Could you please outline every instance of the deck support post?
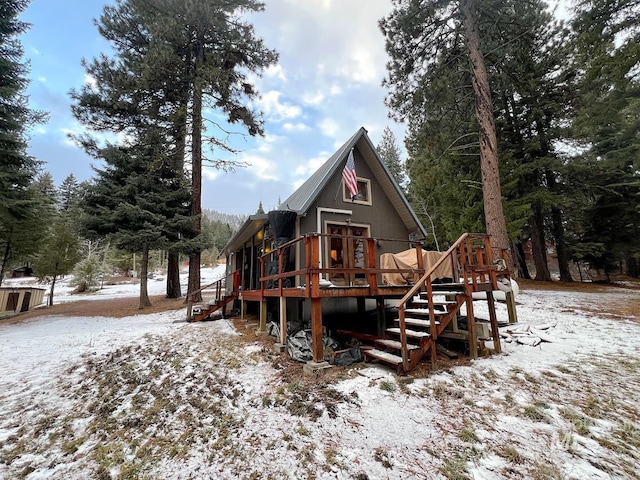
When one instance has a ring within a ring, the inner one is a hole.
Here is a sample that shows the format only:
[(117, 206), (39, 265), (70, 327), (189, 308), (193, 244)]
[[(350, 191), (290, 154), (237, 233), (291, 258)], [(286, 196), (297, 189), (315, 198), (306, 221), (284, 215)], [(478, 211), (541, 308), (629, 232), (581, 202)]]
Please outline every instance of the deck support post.
[(509, 323), (517, 323), (518, 321), (516, 308), (515, 297), (513, 291), (506, 291), (505, 294), (505, 299), (508, 313)]
[(279, 297), (280, 303), (279, 307), (280, 325), (280, 344), (285, 347), (287, 338), (287, 313), (286, 311), (287, 301), (286, 297)]
[(260, 301), (259, 324), (258, 330), (255, 333), (266, 334), (267, 330), (266, 326), (267, 314), (267, 304), (266, 300), (261, 300), (263, 301)]
[(323, 361), (324, 356), (322, 322), (322, 317), (321, 298), (311, 298), (311, 319), (312, 353), (314, 362), (319, 363)]
[(468, 336), (469, 352), (472, 359), (476, 359), (477, 357), (478, 343), (477, 336), (474, 313), (472, 294), (471, 290), (468, 290), (467, 293), (466, 305)]
[(378, 320), (376, 330), (376, 335), (383, 337), (386, 327), (386, 316), (385, 301), (384, 297), (377, 297), (376, 300), (378, 315)]
[(486, 294), (492, 334), (494, 349), (496, 353), (501, 353), (501, 343), (496, 312), (495, 307), (495, 303), (494, 296), (492, 291), (488, 291)]

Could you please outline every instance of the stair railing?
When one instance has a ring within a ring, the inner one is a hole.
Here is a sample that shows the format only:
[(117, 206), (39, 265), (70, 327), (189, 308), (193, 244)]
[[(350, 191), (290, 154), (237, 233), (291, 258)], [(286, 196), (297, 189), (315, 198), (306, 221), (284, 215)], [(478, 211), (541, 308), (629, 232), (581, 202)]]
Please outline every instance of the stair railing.
[[(186, 299), (187, 305), (187, 320), (189, 321), (192, 316), (192, 311), (194, 303), (194, 296), (211, 287), (215, 287), (215, 302), (217, 303), (221, 301), (223, 297), (227, 296), (225, 287), (227, 278), (223, 277), (188, 294)], [(239, 269), (231, 273), (232, 281), (232, 290), (231, 295), (237, 295), (239, 291), (240, 281), (240, 271)]]
[(432, 293), (431, 277), (435, 271), (445, 263), (449, 258), (451, 261), (452, 277), (455, 281), (459, 276), (456, 268), (457, 262), (457, 255), (453, 258), (461, 244), (469, 237), (469, 233), (463, 233), (456, 241), (425, 273), (414, 285), (400, 301), (398, 306), (401, 349), (402, 355), (403, 368), (405, 372), (409, 372), (409, 355), (406, 331), (405, 312), (406, 304), (426, 286), (428, 294), (430, 327), (431, 333), (431, 348), (435, 348), (435, 341), (438, 335), (436, 326)]

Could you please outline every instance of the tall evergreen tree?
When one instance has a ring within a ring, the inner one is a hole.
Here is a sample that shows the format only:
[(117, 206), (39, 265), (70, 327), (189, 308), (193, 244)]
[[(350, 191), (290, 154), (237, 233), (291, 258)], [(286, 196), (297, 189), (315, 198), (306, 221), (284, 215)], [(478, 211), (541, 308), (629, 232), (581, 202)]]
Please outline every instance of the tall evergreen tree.
[(381, 21), (380, 25), (386, 38), (386, 48), (391, 58), (388, 64), (389, 75), (384, 84), (391, 89), (387, 102), (397, 116), (401, 118), (418, 107), (426, 84), (439, 80), (431, 76), (430, 68), (441, 60), (441, 51), (458, 47), (463, 42), (463, 52), (468, 61), (470, 76), (474, 99), (474, 111), (479, 133), (479, 151), (486, 231), (493, 237), (493, 244), (496, 250), (505, 249), (508, 253), (509, 245), (505, 217), (503, 211), (498, 158), (497, 140), (489, 80), (482, 50), (479, 28), (479, 16), (490, 7), (475, 0), (462, 0), (455, 2), (440, 0), (395, 0), (393, 12)]
[[(409, 126), (406, 142), (408, 153), (407, 169), (410, 179), (410, 197), (420, 212), (422, 206), (438, 214), (428, 216), (445, 238), (454, 238), (462, 231), (476, 228), (483, 211), (477, 209), (483, 196), (486, 201), (487, 189), (478, 190), (489, 170), (483, 165), (479, 170), (475, 154), (483, 149), (483, 140), (473, 132), (487, 130), (482, 125), (469, 120), (478, 110), (478, 91), (483, 90), (469, 65), (469, 42), (475, 26), (484, 49), (483, 62), (487, 70), (500, 153), (501, 186), (509, 237), (516, 242), (516, 250), (521, 248), (520, 243), (532, 238), (535, 246), (537, 279), (549, 279), (545, 248), (546, 238), (552, 237), (557, 247), (562, 280), (571, 280), (568, 267), (568, 253), (564, 240), (562, 159), (555, 149), (558, 140), (566, 138), (575, 98), (575, 73), (567, 59), (571, 57), (567, 49), (567, 32), (561, 22), (554, 22), (544, 3), (540, 2), (427, 2), (433, 9), (425, 8), (425, 2), (402, 2), (404, 16), (389, 17), (394, 21), (385, 25), (399, 35), (388, 37), (388, 43), (394, 40), (388, 85), (393, 87), (387, 101), (397, 114), (408, 118)], [(511, 264), (524, 276), (528, 276), (525, 265)], [(493, 151), (489, 136), (484, 141), (489, 151)]]
[[(175, 74), (166, 76), (162, 70), (153, 67), (154, 57), (161, 56), (163, 47), (159, 45), (152, 48), (152, 39), (147, 29), (141, 27), (143, 21), (140, 13), (126, 2), (118, 2), (117, 6), (107, 6), (97, 25), (101, 35), (110, 41), (116, 53), (114, 59), (103, 55), (84, 65), (89, 75), (93, 77), (97, 86), (87, 85), (79, 91), (72, 91), (72, 97), (77, 102), (73, 107), (74, 115), (83, 123), (100, 132), (119, 132), (140, 139), (144, 138), (143, 130), (152, 127), (164, 129), (165, 135), (155, 138), (164, 144), (163, 159), (173, 171), (174, 180), (173, 187), (181, 191), (187, 188), (184, 166), (186, 143), (186, 108), (185, 87), (177, 65), (170, 66)], [(183, 201), (183, 191), (166, 192), (177, 200), (171, 205), (174, 215), (167, 217), (166, 233), (169, 242), (167, 246), (168, 256), (166, 294), (168, 298), (179, 298), (181, 294), (179, 274), (179, 253), (185, 247), (179, 239), (191, 236), (194, 229), (194, 224), (184, 220), (189, 214), (189, 204)], [(90, 152), (95, 152), (93, 139), (83, 139)]]
[(168, 241), (167, 226), (175, 217), (175, 210), (171, 207), (176, 201), (175, 196), (185, 192), (175, 186), (176, 179), (173, 171), (163, 155), (163, 144), (160, 132), (151, 129), (140, 133), (147, 135), (128, 146), (109, 145), (102, 148), (96, 148), (94, 155), (104, 161), (105, 167), (96, 169), (97, 176), (84, 201), (87, 216), (86, 225), (88, 235), (112, 238), (115, 246), (133, 254), (141, 252), (140, 289), (140, 309), (151, 305), (147, 288), (149, 253), (152, 249), (166, 248)]
[(383, 132), (382, 138), (377, 147), (377, 151), (392, 176), (399, 186), (403, 186), (405, 181), (404, 168), (400, 156), (400, 149), (397, 143), (395, 136), (389, 127), (387, 125)]
[[(100, 125), (107, 128), (124, 120), (135, 121), (148, 117), (151, 112), (132, 113), (130, 106), (135, 103), (134, 111), (140, 112), (139, 93), (150, 92), (161, 114), (169, 110), (167, 136), (172, 138), (175, 151), (174, 168), (182, 168), (181, 162), (188, 147), (190, 153), (192, 238), (182, 245), (190, 256), (189, 293), (199, 291), (200, 279), (199, 253), (202, 249), (201, 169), (204, 161), (210, 160), (215, 167), (226, 169), (233, 168), (236, 164), (203, 157), (203, 146), (205, 138), (212, 148), (231, 150), (225, 141), (229, 133), (224, 129), (222, 140), (213, 135), (203, 138), (204, 126), (203, 111), (205, 107), (211, 107), (224, 113), (229, 123), (240, 123), (246, 127), (250, 135), (262, 134), (262, 128), (258, 114), (247, 108), (246, 102), (257, 95), (248, 78), (248, 74), (256, 74), (276, 60), (276, 53), (263, 47), (262, 41), (255, 37), (252, 26), (241, 20), (241, 13), (260, 11), (264, 4), (253, 0), (214, 1), (158, 0), (118, 0), (115, 6), (107, 6), (98, 24), (101, 34), (113, 43), (117, 53), (117, 60), (101, 59), (96, 62), (107, 66), (94, 69), (105, 74), (97, 77), (99, 85), (103, 81), (122, 80), (125, 84), (116, 99), (97, 96), (105, 111), (110, 110), (110, 118)], [(91, 94), (88, 86), (82, 94)], [(87, 120), (92, 121), (90, 112)]]
[[(263, 10), (264, 4), (255, 0), (210, 1), (202, 0), (186, 2), (182, 0), (158, 0), (158, 14), (149, 25), (152, 34), (157, 40), (169, 43), (182, 63), (186, 89), (189, 94), (188, 102), (191, 127), (191, 155), (192, 191), (191, 214), (196, 221), (195, 229), (196, 239), (201, 234), (201, 192), (203, 155), (204, 107), (210, 106), (224, 113), (231, 124), (239, 123), (245, 127), (250, 135), (261, 135), (263, 131), (259, 114), (246, 107), (246, 100), (258, 95), (248, 77), (249, 73), (257, 74), (277, 60), (277, 54), (264, 46), (262, 41), (255, 36), (252, 26), (241, 19), (240, 14), (246, 12), (257, 12)], [(200, 277), (200, 248), (190, 252), (188, 294), (195, 293), (195, 298), (199, 299)], [(210, 137), (211, 144), (217, 148), (228, 149), (228, 145), (215, 137)], [(224, 168), (224, 164), (214, 163), (214, 165)]]
[(608, 275), (621, 264), (625, 264), (629, 275), (639, 276), (640, 248), (638, 241), (640, 230), (640, 104), (640, 8), (635, 0), (585, 0), (578, 3), (576, 17), (573, 24), (576, 33), (575, 44), (575, 58), (581, 75), (580, 102), (574, 127), (575, 139), (582, 143), (584, 153), (571, 161), (569, 178), (576, 200), (574, 211), (573, 252), (577, 260), (585, 260)]
[(44, 114), (28, 109), (25, 91), (28, 82), (26, 77), (28, 69), (27, 63), (23, 56), (23, 49), (18, 37), (28, 28), (27, 24), (18, 20), (18, 16), (30, 3), (26, 0), (5, 0), (0, 8), (0, 203), (0, 285), (12, 258), (16, 258), (15, 249), (26, 246), (18, 239), (33, 221), (37, 213), (38, 204), (31, 195), (29, 187), (38, 171), (38, 162), (26, 153), (27, 144), (26, 131), (29, 126), (44, 120)]
[(76, 178), (72, 172), (63, 181), (58, 189), (58, 198), (59, 208), (64, 211), (67, 211), (75, 207), (77, 207), (80, 200), (81, 190)]
[[(549, 240), (555, 243), (561, 280), (571, 281), (568, 253), (564, 239), (564, 195), (562, 181), (563, 160), (556, 150), (557, 141), (566, 139), (575, 101), (575, 69), (567, 59), (571, 57), (568, 48), (568, 31), (562, 22), (555, 21), (543, 2), (513, 2), (513, 7), (497, 11), (492, 26), (494, 33), (485, 37), (490, 39), (490, 52), (486, 59), (492, 71), (495, 106), (502, 158), (503, 183), (507, 204), (511, 236), (517, 245), (531, 238), (537, 280), (551, 280), (547, 263), (546, 244)], [(522, 263), (520, 272), (527, 278), (526, 265)]]

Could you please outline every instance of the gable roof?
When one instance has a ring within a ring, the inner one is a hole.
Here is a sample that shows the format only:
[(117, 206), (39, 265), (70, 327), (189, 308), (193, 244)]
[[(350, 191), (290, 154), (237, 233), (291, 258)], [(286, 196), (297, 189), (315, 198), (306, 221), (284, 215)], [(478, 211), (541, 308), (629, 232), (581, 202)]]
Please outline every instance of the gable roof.
[[(279, 205), (279, 210), (290, 210), (302, 215), (306, 214), (335, 173), (342, 171), (348, 155), (352, 148), (356, 148), (389, 198), (394, 208), (405, 225), (410, 232), (415, 231), (425, 239), (427, 235), (426, 231), (393, 177), (378, 154), (367, 133), (366, 128), (362, 127), (344, 144), (306, 181), (289, 197)], [(220, 256), (230, 253), (250, 239), (268, 220), (268, 214), (256, 214), (249, 217), (244, 224), (221, 251)]]
[(358, 150), (374, 175), (376, 180), (388, 196), (392, 204), (409, 231), (417, 230), (423, 237), (427, 237), (426, 231), (393, 177), (378, 154), (367, 133), (366, 128), (362, 127), (344, 144), (306, 181), (288, 198), (280, 204), (279, 209), (296, 211), (300, 215), (306, 214), (318, 196), (323, 190), (332, 177), (343, 169), (349, 153), (353, 147)]

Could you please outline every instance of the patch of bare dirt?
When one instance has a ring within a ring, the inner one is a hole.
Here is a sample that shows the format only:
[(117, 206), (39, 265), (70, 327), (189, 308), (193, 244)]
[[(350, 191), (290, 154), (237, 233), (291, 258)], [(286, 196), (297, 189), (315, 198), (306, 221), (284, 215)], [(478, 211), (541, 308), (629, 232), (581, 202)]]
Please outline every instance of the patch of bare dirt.
[(120, 318), (134, 315), (155, 313), (184, 308), (186, 318), (186, 306), (183, 298), (175, 299), (169, 299), (161, 295), (149, 297), (153, 306), (142, 309), (139, 308), (139, 297), (118, 298), (99, 300), (85, 300), (74, 302), (55, 304), (50, 307), (43, 307), (0, 320), (4, 323), (15, 323), (44, 316), (104, 316)]

